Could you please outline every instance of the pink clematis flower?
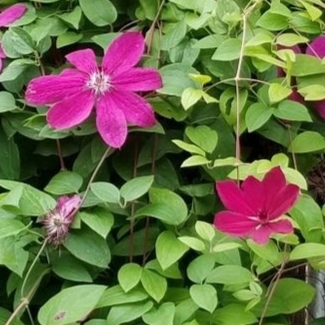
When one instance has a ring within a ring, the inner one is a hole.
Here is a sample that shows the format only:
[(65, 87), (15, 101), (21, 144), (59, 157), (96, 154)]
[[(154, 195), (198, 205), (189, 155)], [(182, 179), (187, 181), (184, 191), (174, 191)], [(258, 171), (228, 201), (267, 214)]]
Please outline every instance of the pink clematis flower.
[[(15, 4), (6, 9), (0, 13), (0, 27), (7, 27), (14, 22), (23, 16), (23, 15), (27, 9), (27, 6), (23, 4)], [(0, 42), (0, 73), (2, 69), (2, 59), (6, 58), (6, 56), (2, 48), (2, 47)]]
[(67, 235), (68, 235), (69, 229), (74, 219), (74, 214), (78, 209), (80, 205), (81, 201), (81, 196), (75, 195), (71, 197), (67, 196), (63, 196), (58, 199), (56, 207), (51, 211), (44, 216), (42, 222), (46, 231), (46, 235), (48, 242), (57, 246), (61, 245), (64, 241)]
[(261, 244), (265, 244), (273, 233), (289, 234), (294, 230), (290, 220), (281, 218), (292, 207), (299, 197), (299, 187), (292, 184), (287, 184), (283, 173), (279, 167), (275, 167), (267, 173), (261, 182), (252, 176), (247, 177), (243, 182), (239, 188), (235, 181), (228, 180), (216, 183), (216, 188), (221, 200), (228, 210), (219, 212), (215, 215), (214, 224), (219, 230), (232, 236), (241, 237), (249, 237), (257, 243)]
[(96, 123), (98, 131), (105, 142), (112, 147), (119, 148), (124, 144), (127, 136), (127, 122), (141, 127), (147, 127), (155, 125), (155, 118), (151, 105), (141, 97), (133, 92), (156, 90), (162, 86), (161, 78), (157, 70), (150, 68), (139, 68), (135, 67), (143, 55), (145, 44), (140, 32), (127, 32), (116, 38), (110, 45), (105, 54), (100, 68), (97, 64), (94, 52), (90, 49), (76, 51), (66, 55), (67, 60), (77, 69), (66, 69), (60, 75), (44, 76), (33, 79), (27, 87), (26, 96), (28, 104), (43, 105), (53, 104), (47, 114), (47, 120), (50, 126), (57, 129), (67, 129), (80, 124), (88, 118), (94, 106), (96, 107)]
[[(313, 40), (307, 48), (306, 50), (306, 54), (313, 56), (315, 56), (321, 59), (325, 58), (325, 35), (321, 35)], [(313, 101), (312, 104), (321, 118), (325, 119), (325, 100), (322, 100), (318, 101)]]

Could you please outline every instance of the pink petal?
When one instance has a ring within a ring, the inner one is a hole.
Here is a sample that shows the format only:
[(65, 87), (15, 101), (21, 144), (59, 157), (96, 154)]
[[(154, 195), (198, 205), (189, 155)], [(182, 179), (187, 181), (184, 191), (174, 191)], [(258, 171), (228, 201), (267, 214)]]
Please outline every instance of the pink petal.
[(253, 231), (249, 236), (252, 240), (259, 244), (263, 245), (267, 243), (271, 234), (272, 234), (272, 230), (266, 225), (263, 225)]
[(246, 216), (242, 214), (228, 211), (221, 211), (216, 214), (214, 218), (214, 224), (217, 229), (221, 231), (230, 235), (235, 236), (243, 237), (247, 235), (255, 229), (259, 224), (257, 221), (251, 220)]
[(271, 232), (285, 234), (291, 233), (293, 232), (293, 228), (292, 224), (289, 220), (285, 219), (277, 221), (268, 223), (268, 227), (273, 231)]
[(273, 201), (271, 199), (270, 204), (267, 210), (267, 215), (268, 213), (269, 220), (276, 218), (289, 211), (293, 206), (297, 200), (299, 196), (300, 191), (298, 186), (291, 184), (287, 184), (282, 190), (277, 193), (274, 193)]
[(90, 49), (83, 49), (85, 50), (81, 50), (73, 52), (65, 56), (67, 60), (79, 70), (86, 73), (90, 73), (94, 72), (98, 70), (96, 59), (94, 52)]
[(127, 32), (116, 38), (109, 46), (105, 54), (103, 59), (102, 66), (103, 70), (109, 75), (113, 77), (118, 75), (128, 70), (136, 65), (140, 60), (144, 51), (145, 45), (143, 37), (140, 32)]
[(263, 209), (264, 208), (265, 194), (263, 183), (254, 177), (252, 176), (248, 176), (244, 181), (241, 186), (242, 189), (250, 203), (251, 204), (249, 205), (254, 207), (254, 211), (259, 211)]
[(306, 54), (313, 56), (316, 56), (322, 59), (323, 58), (325, 57), (325, 35), (321, 35), (321, 36), (315, 38), (307, 48), (306, 50)]
[(85, 74), (81, 73), (75, 73), (74, 75), (70, 74), (66, 75), (55, 75), (43, 76), (32, 79), (28, 85), (25, 96), (28, 103), (38, 105), (42, 105), (51, 104), (59, 101), (65, 98), (81, 92), (85, 84)]
[(150, 68), (133, 68), (121, 74), (114, 79), (114, 86), (118, 87), (118, 89), (125, 91), (149, 91), (158, 89), (162, 87), (162, 81), (159, 73), (157, 70)]
[(0, 13), (0, 27), (6, 27), (11, 24), (17, 20), (22, 17), (22, 16), (25, 12), (27, 10), (27, 6), (23, 4), (16, 4), (9, 7)]
[(120, 107), (116, 105), (115, 100), (112, 100), (112, 96), (109, 94), (99, 99), (96, 106), (96, 122), (97, 128), (101, 136), (105, 142), (110, 146), (114, 148), (120, 148), (124, 143), (126, 139), (127, 135), (127, 123), (123, 112)]
[(78, 125), (88, 118), (91, 112), (95, 102), (95, 95), (90, 91), (84, 91), (73, 95), (57, 103), (51, 107), (47, 114), (47, 120), (50, 126), (56, 129), (67, 129)]
[(234, 181), (226, 180), (227, 181), (216, 182), (216, 189), (221, 200), (225, 207), (230, 210), (239, 213), (246, 215), (256, 215), (257, 211), (254, 206), (250, 205), (250, 199), (245, 194), (237, 185)]
[(313, 106), (321, 118), (325, 119), (325, 100), (320, 100), (322, 101), (317, 101), (312, 103)]
[(81, 202), (81, 198), (79, 195), (75, 195), (71, 197), (67, 196), (60, 197), (57, 202), (57, 207), (60, 211), (63, 216), (65, 217), (69, 216), (72, 212), (78, 208)]
[(153, 110), (150, 104), (141, 97), (133, 93), (124, 91), (112, 90), (106, 97), (110, 97), (110, 101), (114, 102), (114, 106), (116, 107), (124, 113), (125, 118), (128, 123), (136, 125), (142, 127), (149, 127), (155, 125), (156, 121), (155, 119)]

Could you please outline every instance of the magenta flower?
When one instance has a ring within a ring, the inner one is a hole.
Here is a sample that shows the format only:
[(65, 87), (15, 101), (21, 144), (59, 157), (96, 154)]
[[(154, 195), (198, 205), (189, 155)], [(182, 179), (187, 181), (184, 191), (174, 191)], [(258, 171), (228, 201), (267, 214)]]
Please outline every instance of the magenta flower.
[[(7, 27), (14, 22), (20, 18), (21, 18), (27, 9), (27, 6), (23, 4), (15, 4), (6, 9), (0, 13), (0, 27)], [(0, 42), (0, 73), (2, 69), (2, 59), (6, 58), (6, 56), (2, 48), (2, 47)]]
[(249, 237), (257, 243), (261, 244), (265, 244), (273, 233), (289, 234), (294, 230), (290, 220), (281, 218), (292, 207), (299, 197), (299, 187), (292, 184), (286, 184), (286, 180), (283, 173), (279, 167), (275, 167), (267, 173), (262, 181), (257, 180), (254, 176), (250, 176), (244, 180), (239, 188), (235, 181), (225, 180), (227, 181), (217, 182), (216, 187), (217, 191), (222, 202), (228, 210), (219, 212), (215, 215), (214, 224), (219, 230), (232, 236), (241, 237)]
[(46, 235), (48, 242), (57, 246), (63, 243), (67, 235), (68, 235), (69, 229), (74, 219), (74, 214), (78, 209), (81, 203), (81, 197), (77, 195), (71, 196), (73, 197), (63, 196), (58, 199), (56, 207), (51, 211), (45, 215), (42, 221), (46, 231)]
[(98, 131), (105, 142), (112, 147), (117, 148), (121, 147), (126, 140), (128, 123), (143, 127), (153, 126), (155, 122), (154, 113), (150, 104), (134, 92), (155, 90), (161, 87), (161, 79), (157, 70), (150, 68), (140, 68), (134, 67), (140, 60), (144, 52), (145, 44), (142, 35), (138, 32), (127, 32), (115, 39), (110, 45), (105, 54), (100, 68), (97, 64), (94, 52), (90, 49), (80, 50), (69, 54), (65, 57), (77, 69), (66, 69), (59, 75), (38, 77), (32, 80), (27, 87), (26, 98), (28, 103), (38, 105), (54, 104), (47, 113), (47, 120), (50, 126), (57, 129), (67, 129), (78, 125), (88, 118), (94, 106), (96, 107), (96, 123)]
[[(325, 58), (325, 35), (321, 35), (313, 40), (307, 48), (306, 50), (306, 54), (313, 56), (315, 56), (321, 59)], [(321, 118), (325, 119), (325, 100), (321, 100), (319, 101), (313, 101), (312, 104), (320, 116)]]

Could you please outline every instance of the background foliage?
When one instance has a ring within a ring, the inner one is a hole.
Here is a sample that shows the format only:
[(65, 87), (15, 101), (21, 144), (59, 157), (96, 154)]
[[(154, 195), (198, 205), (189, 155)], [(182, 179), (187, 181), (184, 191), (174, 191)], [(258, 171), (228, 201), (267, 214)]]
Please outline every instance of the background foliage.
[[(294, 271), (305, 266), (307, 261), (316, 269), (324, 268), (325, 245), (323, 213), (324, 187), (322, 158), (325, 147), (325, 124), (315, 111), (314, 103), (325, 99), (325, 68), (322, 58), (304, 54), (311, 41), (324, 32), (323, 2), (319, 0), (274, 0), (270, 1), (214, 0), (33, 0), (24, 2), (29, 8), (23, 17), (1, 32), (2, 46), (7, 58), (1, 75), (0, 108), (1, 117), (0, 138), (0, 185), (3, 190), (0, 197), (0, 321), (7, 325), (71, 325), (80, 322), (87, 325), (147, 324), (152, 325), (241, 325), (252, 324), (279, 325), (292, 324), (291, 314), (301, 310), (312, 301), (315, 289), (303, 280), (296, 277)], [(121, 150), (111, 151), (104, 162), (106, 147), (97, 134), (93, 119), (71, 130), (59, 131), (48, 128), (45, 117), (48, 107), (27, 107), (23, 98), (26, 85), (35, 76), (60, 72), (67, 65), (64, 56), (74, 50), (91, 47), (100, 58), (114, 37), (125, 30), (141, 30), (146, 38), (147, 50), (141, 65), (159, 68), (164, 86), (156, 93), (144, 94), (153, 106), (159, 123), (151, 129), (131, 128), (128, 140)], [(275, 236), (265, 247), (248, 240), (231, 238), (215, 230), (212, 224), (213, 214), (223, 208), (214, 192), (214, 181), (229, 178), (243, 180), (248, 174), (260, 177), (271, 168), (280, 165), (288, 181), (300, 185), (303, 195), (291, 212), (296, 230), (291, 236)], [(63, 246), (56, 248), (45, 244), (40, 217), (55, 207), (57, 196), (87, 193), (81, 209), (76, 215), (71, 231)], [(301, 54), (291, 50), (296, 44), (301, 47)], [(4, 7), (17, 1), (0, 1)]]

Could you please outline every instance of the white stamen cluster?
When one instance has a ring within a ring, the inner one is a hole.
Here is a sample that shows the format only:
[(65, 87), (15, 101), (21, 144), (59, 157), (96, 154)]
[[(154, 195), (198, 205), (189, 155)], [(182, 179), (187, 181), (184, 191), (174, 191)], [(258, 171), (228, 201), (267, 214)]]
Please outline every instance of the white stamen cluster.
[(64, 241), (69, 231), (70, 226), (73, 220), (73, 218), (71, 217), (67, 217), (62, 215), (61, 211), (57, 208), (46, 214), (42, 222), (46, 231), (46, 236), (48, 240), (48, 242), (57, 246), (61, 245)]
[(90, 75), (86, 85), (88, 88), (94, 91), (96, 95), (101, 95), (107, 91), (111, 88), (111, 81), (110, 77), (103, 72), (102, 72), (96, 71), (98, 72), (95, 72)]

